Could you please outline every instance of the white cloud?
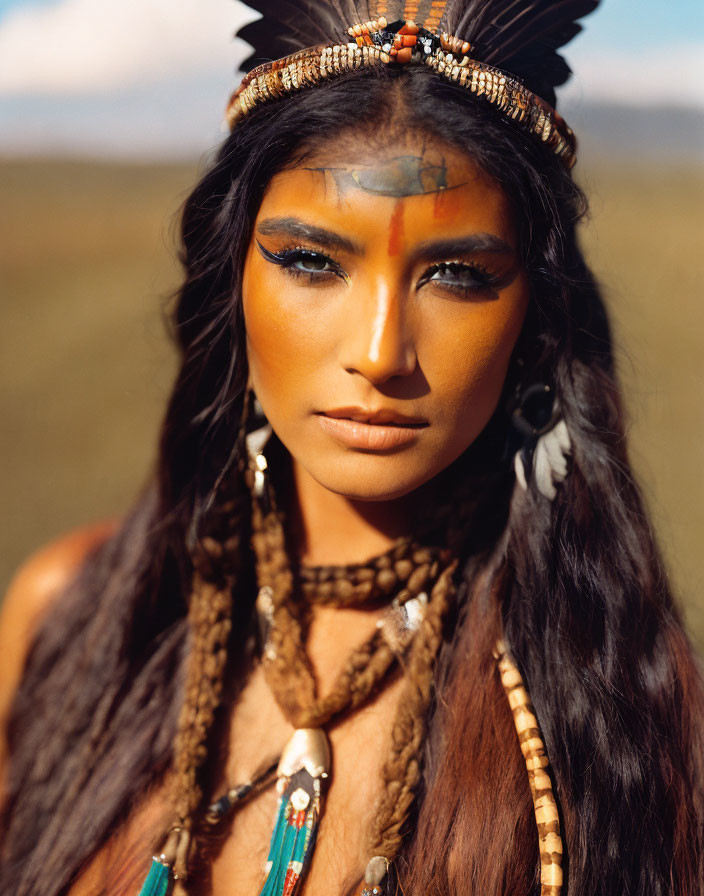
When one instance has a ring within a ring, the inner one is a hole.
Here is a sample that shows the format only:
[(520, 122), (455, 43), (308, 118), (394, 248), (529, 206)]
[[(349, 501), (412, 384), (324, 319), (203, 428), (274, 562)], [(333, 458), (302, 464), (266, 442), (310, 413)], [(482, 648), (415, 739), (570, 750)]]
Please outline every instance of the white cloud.
[[(232, 41), (234, 32), (255, 14), (236, 0), (57, 0), (52, 6), (18, 6), (0, 21), (0, 95), (66, 95), (107, 93), (113, 90), (166, 82), (189, 75), (218, 74), (228, 86), (235, 86), (234, 70), (247, 51), (245, 43)], [(638, 51), (602, 51), (584, 38), (566, 53), (576, 76), (560, 95), (570, 100), (626, 102), (633, 105), (669, 104), (702, 106), (704, 102), (704, 46), (696, 44), (642, 48)]]
[(697, 43), (652, 47), (637, 51), (619, 51), (599, 52), (583, 43), (574, 53), (566, 53), (575, 77), (560, 92), (561, 98), (571, 101), (594, 101), (620, 103), (637, 106), (667, 105), (704, 108), (704, 45)]
[(60, 0), (49, 7), (20, 7), (9, 13), (0, 23), (0, 94), (7, 96), (32, 93), (55, 95), (97, 93), (133, 86), (167, 81), (172, 77), (219, 71), (235, 83), (234, 70), (247, 51), (246, 43), (233, 41), (233, 33), (247, 20), (256, 16), (234, 0)]

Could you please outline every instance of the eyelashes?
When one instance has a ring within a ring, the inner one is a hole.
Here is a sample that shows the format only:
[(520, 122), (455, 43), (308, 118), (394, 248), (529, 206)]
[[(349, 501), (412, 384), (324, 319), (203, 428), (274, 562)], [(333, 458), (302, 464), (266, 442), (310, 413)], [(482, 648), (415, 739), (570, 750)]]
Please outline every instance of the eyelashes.
[[(508, 284), (513, 277), (492, 272), (482, 265), (475, 262), (452, 261), (438, 263), (431, 266), (424, 272), (417, 284), (418, 290), (428, 283), (461, 296), (481, 292), (491, 292)], [(349, 277), (340, 265), (328, 255), (306, 247), (296, 246), (282, 249), (278, 252), (272, 252), (265, 248), (257, 239), (257, 247), (264, 258), (271, 263), (283, 268), (289, 275), (298, 278), (304, 278), (311, 283), (321, 283), (338, 278), (348, 283)]]
[(443, 262), (430, 267), (419, 281), (418, 288), (427, 283), (436, 283), (459, 292), (465, 292), (481, 290), (495, 289), (500, 283), (502, 278), (492, 273), (482, 266), (476, 263), (458, 262)]
[(294, 276), (305, 277), (314, 282), (334, 276), (347, 281), (348, 277), (339, 264), (325, 254), (301, 247), (282, 249), (278, 254), (267, 250), (257, 239), (257, 245), (260, 252), (266, 260), (285, 269), (289, 273)]

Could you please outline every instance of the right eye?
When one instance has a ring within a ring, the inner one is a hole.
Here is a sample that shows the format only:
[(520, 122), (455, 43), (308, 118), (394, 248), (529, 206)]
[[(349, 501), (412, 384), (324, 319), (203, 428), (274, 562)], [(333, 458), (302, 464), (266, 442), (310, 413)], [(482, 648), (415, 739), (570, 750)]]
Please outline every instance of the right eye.
[(287, 254), (287, 258), (285, 262), (287, 266), (306, 273), (320, 273), (331, 272), (336, 269), (335, 263), (323, 254), (306, 250), (295, 250)]
[(327, 279), (331, 276), (347, 279), (340, 265), (328, 256), (314, 250), (301, 247), (295, 247), (284, 249), (277, 253), (268, 250), (257, 240), (258, 249), (266, 260), (283, 268), (293, 276), (306, 276), (312, 281)]

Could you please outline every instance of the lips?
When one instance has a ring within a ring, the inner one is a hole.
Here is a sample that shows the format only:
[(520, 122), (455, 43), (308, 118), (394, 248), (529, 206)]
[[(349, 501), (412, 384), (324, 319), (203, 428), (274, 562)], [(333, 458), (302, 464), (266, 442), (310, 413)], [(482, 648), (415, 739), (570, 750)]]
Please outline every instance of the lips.
[(323, 431), (345, 447), (354, 449), (370, 451), (389, 451), (407, 446), (416, 441), (419, 436), (419, 432), (430, 424), (422, 418), (405, 415), (391, 409), (378, 409), (373, 411), (350, 406), (316, 414)]
[(368, 410), (357, 407), (348, 407), (320, 412), (325, 417), (378, 426), (394, 426), (416, 428), (425, 428), (429, 423), (423, 418), (405, 415), (391, 409)]

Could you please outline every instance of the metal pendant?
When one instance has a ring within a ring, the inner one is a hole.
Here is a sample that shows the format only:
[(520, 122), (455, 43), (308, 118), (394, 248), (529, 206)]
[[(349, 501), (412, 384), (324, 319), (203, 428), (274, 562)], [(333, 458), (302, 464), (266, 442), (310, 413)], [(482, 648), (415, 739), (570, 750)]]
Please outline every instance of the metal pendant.
[(279, 763), (277, 787), (280, 797), (265, 870), (266, 877), (259, 896), (295, 896), (312, 858), (322, 806), (323, 784), (328, 777), (331, 763), (328, 739), (322, 729), (297, 729), (284, 750)]
[(277, 772), (279, 778), (287, 778), (304, 768), (312, 778), (328, 778), (331, 762), (331, 757), (328, 739), (323, 729), (303, 728), (295, 731), (282, 753)]

